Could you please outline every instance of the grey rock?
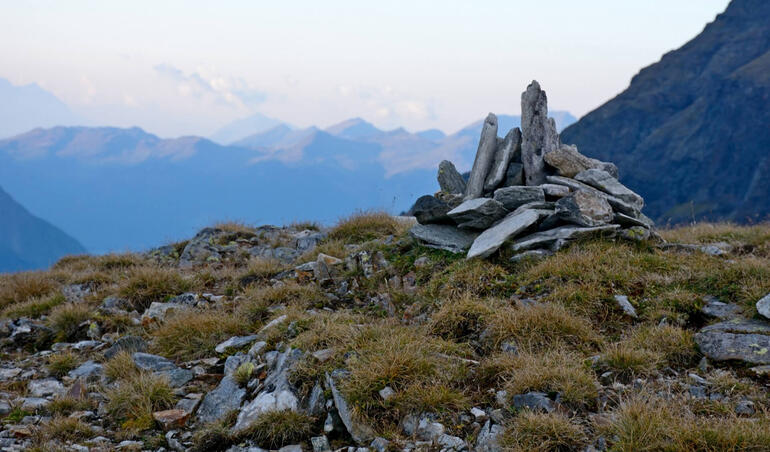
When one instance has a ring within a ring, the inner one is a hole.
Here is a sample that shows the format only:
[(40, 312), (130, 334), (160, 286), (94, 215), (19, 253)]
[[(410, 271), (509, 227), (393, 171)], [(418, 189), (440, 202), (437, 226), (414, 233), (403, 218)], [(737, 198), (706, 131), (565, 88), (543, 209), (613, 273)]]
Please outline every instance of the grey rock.
[(759, 314), (766, 318), (770, 319), (770, 293), (759, 300), (756, 304), (756, 308)]
[(486, 229), (497, 221), (504, 217), (508, 212), (502, 204), (494, 199), (486, 198), (477, 198), (467, 200), (457, 207), (448, 212), (448, 216), (457, 223), (459, 228), (468, 229)]
[(4, 400), (0, 400), (0, 416), (5, 416), (11, 412), (12, 410), (11, 404), (8, 401)]
[(529, 250), (516, 254), (510, 258), (510, 262), (520, 262), (528, 260), (538, 260), (543, 259), (550, 256), (554, 254), (552, 251), (548, 250), (536, 249), (532, 249), (534, 250)]
[(474, 162), (466, 188), (465, 195), (466, 200), (478, 198), (483, 195), (484, 185), (487, 175), (491, 168), (497, 148), (497, 134), (498, 124), (497, 117), (490, 112), (484, 122), (478, 147)]
[(710, 317), (713, 317), (725, 320), (736, 318), (740, 316), (742, 310), (738, 305), (730, 303), (725, 303), (720, 301), (715, 297), (711, 296), (703, 297), (705, 303), (701, 310), (701, 312)]
[(327, 436), (320, 436), (316, 437), (311, 437), (311, 445), (314, 452), (331, 452), (331, 447), (328, 440)]
[(415, 216), (419, 224), (444, 223), (451, 223), (451, 221), (447, 214), (452, 208), (444, 202), (439, 200), (435, 197), (430, 195), (426, 195), (417, 199), (417, 200), (410, 210), (410, 213)]
[(357, 444), (364, 445), (368, 444), (373, 440), (375, 436), (374, 430), (369, 426), (359, 422), (353, 418), (353, 415), (347, 402), (335, 385), (335, 378), (337, 378), (338, 373), (330, 374), (326, 373), (326, 379), (327, 387), (331, 390), (335, 405), (340, 418), (351, 436)]
[(395, 395), (395, 392), (390, 386), (386, 386), (378, 392), (381, 398), (386, 401)]
[(224, 370), (224, 374), (227, 375), (232, 376), (238, 368), (243, 364), (251, 362), (251, 358), (249, 355), (242, 353), (237, 353), (230, 356), (225, 360)]
[(513, 159), (514, 155), (521, 152), (521, 132), (519, 128), (513, 128), (508, 133), (503, 140), (501, 144), (497, 149), (495, 153), (493, 162), (484, 184), (484, 192), (490, 192), (502, 184), (506, 179), (507, 172), (510, 164)]
[(506, 174), (505, 179), (501, 185), (505, 187), (510, 186), (517, 186), (524, 185), (524, 180), (523, 163), (511, 162), (507, 170)]
[(585, 190), (579, 190), (556, 202), (556, 213), (562, 220), (582, 226), (587, 227), (594, 227), (604, 225), (610, 223), (613, 219), (613, 213), (612, 208), (604, 198)]
[(478, 234), (468, 231), (460, 230), (455, 227), (448, 225), (418, 225), (412, 227), (409, 232), (411, 236), (420, 241), (427, 247), (441, 249), (455, 253), (464, 253), (472, 244)]
[(176, 368), (155, 372), (153, 374), (164, 376), (167, 378), (171, 387), (176, 388), (180, 387), (184, 385), (191, 380), (195, 376), (191, 370), (174, 367)]
[(672, 243), (663, 243), (658, 245), (661, 249), (668, 250), (673, 250), (687, 252), (699, 252), (713, 256), (720, 256), (727, 255), (732, 250), (732, 246), (723, 242), (716, 242), (718, 243), (706, 244), (694, 244)]
[(467, 255), (468, 259), (476, 257), (484, 258), (489, 256), (499, 249), (505, 242), (521, 233), (534, 224), (540, 219), (540, 215), (536, 212), (532, 210), (525, 210), (518, 213), (511, 213), (496, 225), (486, 230), (479, 235), (473, 243)]
[(197, 414), (199, 422), (206, 423), (221, 419), (230, 412), (238, 409), (246, 395), (246, 391), (238, 386), (238, 384), (230, 376), (225, 376), (220, 382), (217, 388), (212, 391), (208, 392), (202, 401)]
[(211, 262), (217, 262), (221, 261), (222, 257), (217, 246), (214, 245), (215, 238), (223, 232), (216, 228), (204, 228), (196, 234), (196, 236), (187, 243), (180, 257), (178, 265), (182, 268), (191, 268), (195, 265)]
[(744, 400), (737, 403), (735, 407), (735, 413), (739, 415), (743, 415), (750, 416), (754, 414), (755, 410), (754, 403), (749, 400)]
[(556, 409), (555, 403), (544, 393), (538, 392), (528, 392), (530, 393), (515, 395), (513, 397), (513, 406), (518, 409), (522, 409), (527, 408), (536, 411), (542, 411), (550, 413)]
[(314, 386), (308, 399), (307, 406), (308, 404), (307, 411), (311, 416), (319, 416), (324, 413), (326, 400), (324, 394), (322, 386), (317, 382)]
[(703, 328), (700, 332), (695, 335), (695, 341), (702, 353), (711, 360), (718, 361), (729, 361), (733, 360), (762, 365), (770, 364), (770, 325), (759, 321), (739, 319), (733, 319)]
[(251, 335), (247, 336), (238, 336), (232, 337), (225, 341), (219, 344), (215, 347), (215, 351), (220, 354), (229, 352), (243, 348), (255, 341), (256, 341), (257, 337), (256, 335)]
[(249, 355), (256, 358), (258, 356), (266, 349), (267, 345), (268, 344), (264, 341), (259, 341), (254, 343), (248, 352)]
[(105, 298), (100, 306), (100, 310), (108, 311), (121, 310), (127, 311), (133, 308), (130, 302), (124, 299), (112, 296), (110, 296)]
[(458, 437), (449, 435), (445, 433), (438, 436), (435, 442), (443, 448), (441, 450), (448, 452), (457, 452), (467, 450), (467, 445), (463, 439)]
[(614, 299), (615, 299), (618, 305), (623, 311), (627, 315), (633, 318), (637, 318), (637, 314), (634, 307), (630, 302), (627, 296), (623, 295), (614, 295)]
[(292, 391), (287, 389), (281, 389), (271, 392), (263, 391), (252, 401), (243, 406), (239, 414), (235, 425), (232, 430), (235, 433), (243, 432), (249, 428), (262, 414), (273, 411), (298, 411), (299, 405), (299, 401)]
[(92, 360), (89, 360), (69, 372), (68, 376), (73, 379), (83, 378), (88, 381), (100, 378), (103, 374), (103, 366), (100, 364)]
[(591, 192), (597, 196), (602, 197), (610, 204), (615, 211), (625, 214), (634, 218), (640, 218), (642, 214), (640, 211), (633, 206), (620, 199), (588, 185), (573, 179), (559, 176), (547, 176), (546, 179), (550, 183), (567, 186), (573, 191), (583, 190)]
[(141, 337), (128, 335), (130, 336), (124, 336), (116, 340), (114, 344), (104, 352), (104, 357), (109, 360), (121, 351), (125, 351), (130, 353), (137, 352), (143, 352), (147, 350), (147, 343)]
[(504, 429), (501, 425), (493, 424), (488, 419), (478, 434), (475, 451), (480, 452), (496, 452), (501, 450), (498, 440)]
[(22, 410), (30, 412), (36, 412), (45, 408), (50, 404), (50, 400), (40, 397), (26, 397), (21, 400), (20, 406)]
[(561, 198), (569, 195), (570, 191), (569, 187), (561, 185), (546, 183), (539, 185), (539, 186), (543, 191), (546, 197), (551, 198)]
[(418, 422), (415, 433), (420, 440), (427, 441), (436, 441), (439, 437), (445, 433), (445, 427), (441, 423), (433, 421), (432, 419), (427, 416), (423, 416)]
[(193, 414), (200, 403), (202, 399), (198, 393), (198, 397), (194, 398), (190, 398), (189, 395), (186, 397), (179, 400), (175, 405), (175, 409), (181, 410), (191, 415)]
[(372, 442), (369, 447), (377, 452), (387, 452), (390, 443), (387, 439), (380, 437), (376, 437)]
[(650, 229), (654, 228), (654, 222), (650, 219), (644, 215), (640, 213), (638, 218), (627, 215), (620, 213), (616, 212), (614, 213), (613, 222), (625, 227), (631, 227), (638, 226)]
[(509, 187), (505, 187), (495, 190), (493, 197), (493, 199), (499, 202), (508, 210), (513, 210), (525, 204), (536, 202), (545, 202), (545, 195), (543, 189), (538, 186), (513, 186)]
[(626, 202), (639, 210), (643, 209), (644, 203), (643, 198), (622, 184), (614, 177), (602, 170), (598, 169), (587, 169), (575, 175), (574, 179), (587, 184)]
[(142, 316), (143, 323), (149, 320), (163, 321), (170, 313), (183, 311), (191, 309), (191, 306), (176, 303), (164, 302), (152, 302), (150, 306), (145, 311)]
[(27, 394), (31, 397), (36, 398), (40, 398), (54, 396), (61, 396), (66, 393), (66, 389), (62, 383), (53, 378), (46, 378), (48, 379), (34, 380), (30, 380), (27, 385)]
[(464, 194), (466, 189), (466, 182), (450, 161), (446, 160), (439, 163), (437, 178), (441, 191), (452, 194)]
[(547, 117), (547, 97), (545, 91), (541, 90), (540, 86), (537, 81), (533, 81), (521, 95), (521, 122), (522, 136), (521, 155), (523, 166), (525, 183), (530, 186), (539, 185), (545, 182), (545, 167), (544, 155), (559, 148), (559, 138), (554, 120)]
[(548, 154), (545, 158), (545, 162), (550, 166), (556, 169), (558, 174), (561, 176), (572, 178), (581, 172), (590, 169), (597, 169), (605, 171), (613, 177), (618, 178), (618, 169), (614, 164), (600, 161), (580, 154), (576, 146), (561, 144), (558, 148)]
[(134, 362), (138, 368), (152, 372), (159, 371), (170, 370), (176, 368), (176, 365), (171, 361), (164, 357), (141, 352), (135, 352), (132, 356)]
[(557, 250), (564, 246), (567, 242), (597, 234), (608, 233), (613, 232), (620, 227), (617, 225), (608, 225), (589, 228), (584, 228), (573, 226), (564, 226), (549, 230), (535, 233), (521, 238), (515, 241), (512, 245), (513, 251), (523, 251), (535, 249), (547, 249), (553, 251)]
[(290, 445), (284, 446), (279, 449), (278, 448), (278, 452), (303, 452), (302, 446), (298, 444), (293, 444), (295, 445)]

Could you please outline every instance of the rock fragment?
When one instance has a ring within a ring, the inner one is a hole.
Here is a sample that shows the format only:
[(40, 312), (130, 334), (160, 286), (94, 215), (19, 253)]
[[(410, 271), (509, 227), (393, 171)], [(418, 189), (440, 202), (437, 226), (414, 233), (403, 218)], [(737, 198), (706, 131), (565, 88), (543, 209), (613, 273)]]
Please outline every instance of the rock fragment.
[(508, 169), (512, 160), (517, 153), (520, 155), (521, 149), (521, 132), (519, 128), (513, 128), (508, 133), (503, 140), (500, 146), (496, 151), (493, 163), (485, 182), (484, 187), (484, 192), (491, 192), (505, 181)]
[(613, 219), (613, 213), (612, 208), (604, 198), (588, 191), (580, 190), (572, 194), (563, 198), (556, 202), (556, 213), (562, 220), (585, 227), (594, 227), (604, 225), (610, 223)]
[(462, 230), (450, 225), (421, 225), (419, 224), (412, 227), (409, 232), (411, 236), (423, 242), (425, 246), (444, 250), (456, 253), (464, 253), (471, 245), (479, 234), (468, 231)]
[(498, 125), (497, 118), (494, 114), (490, 113), (485, 120), (482, 129), (481, 136), (477, 152), (466, 188), (465, 195), (466, 200), (478, 198), (483, 195), (484, 184), (493, 162), (497, 146), (497, 131)]
[(559, 138), (554, 120), (547, 117), (547, 97), (537, 81), (533, 81), (521, 95), (521, 117), (522, 139), (521, 151), (525, 185), (538, 185), (545, 182), (544, 156), (559, 147)]
[(486, 230), (478, 236), (472, 245), (467, 255), (467, 258), (481, 257), (482, 258), (487, 257), (496, 251), (508, 240), (516, 236), (537, 222), (540, 217), (538, 213), (532, 210), (525, 210), (519, 213), (511, 213), (496, 225)]
[(572, 145), (561, 144), (558, 148), (547, 154), (544, 158), (545, 162), (550, 166), (556, 169), (558, 175), (570, 178), (574, 177), (581, 172), (590, 169), (597, 169), (605, 171), (615, 178), (619, 177), (617, 168), (614, 164), (605, 162), (590, 158), (580, 154), (576, 146)]
[(466, 189), (466, 183), (460, 173), (458, 172), (453, 163), (447, 160), (443, 160), (439, 165), (437, 178), (441, 191), (451, 194), (464, 194)]
[(536, 202), (545, 202), (545, 194), (542, 188), (537, 186), (513, 186), (509, 187), (505, 187), (495, 190), (493, 197), (493, 199), (499, 202), (507, 209), (511, 211), (525, 204)]
[(478, 198), (465, 201), (459, 206), (449, 211), (447, 215), (458, 224), (458, 227), (464, 229), (486, 229), (506, 215), (509, 211), (499, 202), (490, 198)]

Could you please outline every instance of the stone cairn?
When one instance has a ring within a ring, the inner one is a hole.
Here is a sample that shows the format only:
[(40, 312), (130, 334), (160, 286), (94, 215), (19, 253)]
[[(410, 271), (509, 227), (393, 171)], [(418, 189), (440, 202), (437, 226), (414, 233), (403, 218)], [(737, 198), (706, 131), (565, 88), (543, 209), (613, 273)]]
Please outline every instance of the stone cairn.
[(548, 117), (546, 94), (534, 80), (521, 95), (521, 129), (513, 128), (502, 138), (498, 137), (497, 117), (490, 112), (484, 122), (475, 160), (467, 181), (450, 161), (441, 161), (438, 171), (439, 193), (420, 197), (411, 209), (418, 222), (409, 233), (425, 245), (458, 253), (467, 252), (467, 258), (488, 257), (510, 240), (515, 260), (528, 256), (542, 256), (551, 254), (574, 240), (591, 235), (616, 236), (636, 240), (657, 237), (653, 222), (641, 212), (644, 204), (643, 198), (618, 182), (618, 168), (613, 164), (586, 157), (579, 153), (576, 146), (561, 143), (554, 119)]

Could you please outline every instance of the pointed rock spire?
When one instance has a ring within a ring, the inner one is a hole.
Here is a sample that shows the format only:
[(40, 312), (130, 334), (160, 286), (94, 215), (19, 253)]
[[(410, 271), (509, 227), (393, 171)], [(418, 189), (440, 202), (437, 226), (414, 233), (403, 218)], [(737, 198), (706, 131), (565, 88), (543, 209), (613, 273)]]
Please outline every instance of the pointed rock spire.
[(555, 122), (552, 118), (548, 118), (547, 101), (546, 93), (540, 87), (539, 82), (533, 81), (522, 94), (521, 101), (522, 161), (524, 168), (525, 185), (538, 185), (545, 182), (544, 159), (545, 154), (559, 147), (559, 136), (557, 132)]

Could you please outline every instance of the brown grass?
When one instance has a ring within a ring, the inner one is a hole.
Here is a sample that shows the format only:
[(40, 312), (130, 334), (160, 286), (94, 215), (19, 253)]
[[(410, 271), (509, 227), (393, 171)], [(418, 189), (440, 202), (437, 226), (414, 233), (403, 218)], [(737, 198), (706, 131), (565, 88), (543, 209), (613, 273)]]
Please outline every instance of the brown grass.
[(175, 396), (166, 378), (147, 373), (141, 372), (119, 381), (116, 387), (106, 391), (105, 395), (108, 400), (106, 409), (112, 419), (120, 423), (123, 428), (129, 430), (143, 430), (148, 429), (154, 425), (153, 412), (170, 408), (175, 400)]
[(364, 211), (355, 213), (348, 218), (340, 220), (334, 228), (329, 233), (330, 238), (344, 241), (347, 243), (359, 243), (391, 235), (399, 235), (406, 231), (403, 225), (402, 225), (390, 215), (384, 212), (372, 211)]
[(62, 341), (73, 341), (84, 338), (87, 328), (79, 326), (91, 318), (93, 314), (92, 308), (88, 304), (82, 303), (66, 303), (53, 308), (48, 319), (48, 323), (56, 334), (57, 340)]
[(140, 267), (133, 270), (128, 278), (121, 283), (118, 292), (119, 296), (130, 301), (139, 312), (144, 311), (153, 302), (163, 302), (169, 298), (180, 294), (190, 289), (191, 284), (180, 275), (177, 271), (160, 267)]
[(66, 298), (61, 294), (55, 294), (29, 299), (22, 302), (9, 305), (4, 308), (0, 314), (4, 318), (9, 318), (13, 319), (23, 317), (37, 318), (50, 312), (53, 308), (66, 302)]
[(153, 352), (173, 359), (188, 360), (196, 359), (214, 355), (214, 348), (221, 342), (233, 336), (247, 333), (249, 325), (245, 319), (222, 312), (212, 311), (189, 311), (181, 312), (168, 318), (164, 323), (151, 333), (155, 340), (151, 348)]
[(575, 420), (571, 419), (560, 413), (536, 413), (529, 411), (522, 411), (507, 425), (499, 442), (504, 449), (514, 452), (535, 452), (568, 451), (579, 450), (587, 444), (587, 436), (583, 429)]
[(10, 305), (49, 295), (58, 288), (59, 284), (52, 276), (49, 272), (27, 272), (21, 273), (0, 275), (0, 309)]

